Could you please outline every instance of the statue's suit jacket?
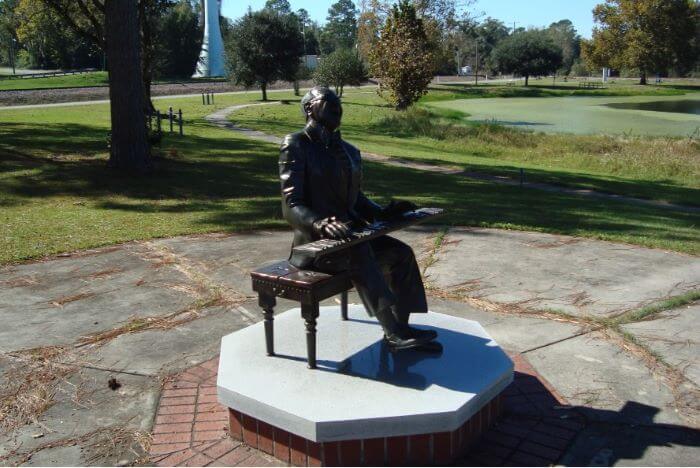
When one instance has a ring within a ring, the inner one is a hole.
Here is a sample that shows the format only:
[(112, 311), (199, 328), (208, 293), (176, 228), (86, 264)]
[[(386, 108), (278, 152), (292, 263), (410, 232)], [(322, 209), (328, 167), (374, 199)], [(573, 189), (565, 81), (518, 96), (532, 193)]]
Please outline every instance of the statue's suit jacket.
[[(280, 174), (283, 214), (294, 230), (293, 247), (320, 239), (313, 229), (313, 222), (333, 216), (344, 222), (373, 222), (382, 213), (382, 208), (367, 198), (361, 191), (362, 171), (360, 152), (353, 146), (343, 141), (338, 131), (329, 136), (311, 122), (303, 131), (289, 135), (283, 141), (280, 151)], [(290, 263), (300, 268), (310, 268), (331, 273), (347, 271), (366, 309), (371, 316), (392, 307), (399, 320), (407, 321), (411, 312), (427, 312), (426, 298), (419, 269), (412, 250), (408, 245), (388, 236), (381, 236), (372, 240), (315, 260), (307, 256), (290, 256)]]
[[(361, 191), (362, 169), (361, 156), (359, 150), (342, 139), (338, 131), (324, 138), (322, 129), (313, 125), (307, 125), (303, 131), (288, 135), (281, 144), (279, 165), (282, 194), (282, 209), (284, 217), (294, 229), (294, 246), (311, 242), (320, 239), (311, 226), (315, 221), (333, 216), (344, 222), (373, 222), (382, 208), (368, 199)], [(304, 268), (310, 265), (312, 259), (291, 257), (291, 262), (296, 266)]]

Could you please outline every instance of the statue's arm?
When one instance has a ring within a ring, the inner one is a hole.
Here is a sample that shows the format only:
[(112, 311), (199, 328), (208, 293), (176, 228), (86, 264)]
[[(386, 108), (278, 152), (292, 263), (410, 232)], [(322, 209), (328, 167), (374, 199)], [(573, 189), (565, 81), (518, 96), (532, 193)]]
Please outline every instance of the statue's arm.
[[(390, 204), (384, 207), (372, 201), (360, 190), (353, 210), (361, 217), (368, 222), (383, 221), (402, 214), (407, 211), (415, 210), (417, 207), (413, 202), (392, 200)], [(359, 150), (355, 150), (357, 160), (361, 166), (361, 159)]]
[(305, 189), (306, 173), (306, 156), (296, 136), (288, 135), (284, 140), (280, 149), (279, 169), (282, 195), (282, 209), (284, 218), (295, 228), (309, 235), (313, 235), (313, 223), (322, 218), (307, 205)]
[(363, 219), (369, 222), (373, 222), (379, 219), (383, 211), (383, 207), (370, 199), (362, 192), (362, 175), (363, 173), (362, 168), (361, 153), (357, 148), (350, 146), (351, 150), (357, 163), (360, 167), (360, 188), (355, 205), (353, 208), (356, 213)]
[(363, 219), (369, 222), (373, 222), (379, 219), (383, 211), (383, 207), (370, 199), (361, 191), (360, 191), (354, 208), (355, 212)]

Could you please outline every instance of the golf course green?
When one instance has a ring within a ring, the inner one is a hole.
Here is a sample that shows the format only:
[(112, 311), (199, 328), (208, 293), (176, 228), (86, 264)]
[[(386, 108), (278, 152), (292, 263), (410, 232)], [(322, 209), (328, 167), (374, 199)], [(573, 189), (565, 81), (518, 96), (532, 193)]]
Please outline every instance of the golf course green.
[(466, 120), (480, 122), (492, 122), (525, 129), (550, 133), (603, 134), (621, 134), (659, 136), (688, 136), (700, 131), (700, 115), (692, 112), (700, 103), (700, 92), (676, 96), (576, 97), (555, 97), (543, 99), (531, 98), (503, 98), (465, 99), (428, 103), (424, 104), (429, 107), (464, 112)]

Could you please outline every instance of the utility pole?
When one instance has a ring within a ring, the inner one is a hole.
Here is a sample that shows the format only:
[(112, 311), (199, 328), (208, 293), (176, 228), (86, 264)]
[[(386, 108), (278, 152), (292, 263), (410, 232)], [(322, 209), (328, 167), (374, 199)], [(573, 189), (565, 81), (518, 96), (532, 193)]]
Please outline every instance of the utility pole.
[(10, 43), (10, 58), (12, 69), (13, 76), (14, 75), (16, 75), (15, 57), (15, 53), (14, 51), (16, 40), (15, 38), (11, 38)]
[(516, 29), (516, 25), (517, 23), (515, 20), (513, 23), (513, 34), (515, 34)]
[(455, 57), (457, 66), (457, 75), (459, 78), (461, 70), (460, 63), (460, 57), (459, 50), (457, 46), (455, 46), (454, 49), (455, 53)]
[(475, 86), (478, 86), (478, 82), (479, 64), (479, 44), (477, 39), (476, 44), (476, 57), (475, 76)]

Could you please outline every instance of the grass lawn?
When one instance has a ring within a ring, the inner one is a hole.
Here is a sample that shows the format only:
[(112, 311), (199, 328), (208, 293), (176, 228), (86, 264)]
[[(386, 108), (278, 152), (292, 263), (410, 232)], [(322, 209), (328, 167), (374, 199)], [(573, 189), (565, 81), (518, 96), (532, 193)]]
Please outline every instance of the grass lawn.
[[(0, 74), (0, 91), (19, 90), (82, 87), (108, 86), (108, 79), (107, 72), (98, 71), (75, 75), (71, 75), (41, 78), (26, 78), (22, 79), (16, 78), (10, 79)], [(211, 78), (203, 79), (195, 78), (179, 79), (164, 79), (155, 80), (154, 84), (164, 84), (169, 83), (226, 81), (223, 79)]]
[(512, 86), (508, 86), (503, 83), (482, 83), (477, 86), (467, 85), (463, 83), (441, 83), (433, 85), (433, 89), (439, 89), (446, 92), (440, 93), (434, 93), (423, 98), (423, 102), (434, 101), (499, 97), (557, 97), (580, 96), (605, 96), (609, 97), (618, 96), (663, 96), (680, 95), (690, 91), (700, 92), (700, 80), (694, 79), (684, 79), (666, 80), (663, 84), (641, 86), (637, 84), (638, 80), (620, 79), (605, 84), (604, 89), (592, 89), (579, 88), (579, 80), (571, 80), (565, 83), (559, 78), (555, 83), (550, 79), (531, 79), (528, 87), (523, 86), (521, 80)]
[[(216, 109), (238, 103), (256, 101), (260, 93), (221, 96), (216, 106), (202, 106), (197, 97), (156, 101), (157, 107), (181, 107), (187, 120), (185, 137), (169, 136), (163, 141), (157, 174), (147, 179), (117, 174), (106, 168), (105, 136), (108, 129), (108, 106), (100, 105), (0, 111), (0, 218), (3, 228), (0, 238), (0, 263), (17, 262), (49, 254), (134, 240), (204, 232), (286, 227), (280, 216), (276, 145), (256, 142), (207, 124), (202, 117)], [(419, 205), (446, 207), (450, 215), (443, 220), (449, 224), (497, 227), (569, 234), (668, 249), (693, 254), (700, 254), (699, 216), (618, 203), (495, 185), (454, 176), (426, 173), (376, 164), (365, 165), (366, 191), (383, 203), (391, 197), (414, 199)], [(277, 107), (295, 112), (293, 130), (300, 128), (302, 118), (296, 105)], [(371, 94), (347, 93), (346, 102), (373, 100)], [(290, 93), (272, 92), (273, 99), (295, 99)]]
[(26, 78), (0, 79), (0, 91), (36, 89), (62, 88), (79, 87), (107, 86), (108, 82), (107, 73), (99, 71), (97, 72), (91, 72), (75, 75), (60, 76), (41, 78)]
[[(455, 165), (470, 171), (512, 176), (518, 176), (520, 168), (524, 168), (527, 180), (590, 188), (607, 192), (680, 203), (700, 205), (700, 139), (692, 138), (549, 134), (524, 132), (497, 125), (464, 122), (464, 113), (443, 109), (415, 109), (401, 114), (392, 110), (371, 90), (344, 96), (343, 136), (365, 151), (398, 157), (424, 160), (436, 163)], [(231, 114), (231, 120), (242, 126), (254, 128), (273, 134), (282, 135), (296, 130), (303, 121), (297, 105), (250, 107)], [(432, 104), (451, 91), (433, 90), (427, 97), (427, 104)]]

